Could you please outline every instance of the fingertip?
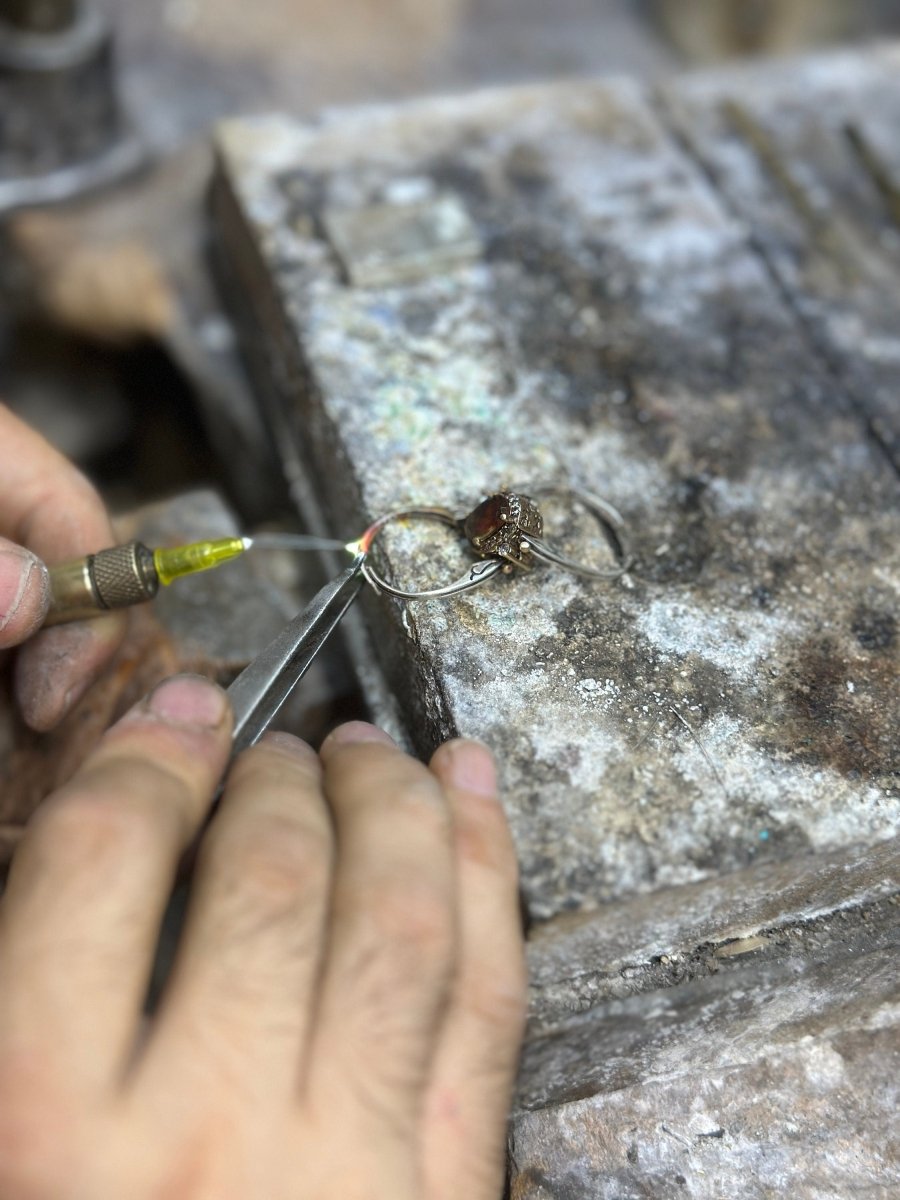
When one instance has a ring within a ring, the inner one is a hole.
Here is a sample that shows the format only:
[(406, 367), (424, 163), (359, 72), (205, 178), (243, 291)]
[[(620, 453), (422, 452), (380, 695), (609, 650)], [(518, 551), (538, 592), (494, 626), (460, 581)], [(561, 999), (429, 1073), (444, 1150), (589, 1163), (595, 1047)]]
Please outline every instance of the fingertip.
[(46, 615), (50, 598), (49, 574), (45, 565), (34, 555), (23, 548), (0, 538), (0, 648), (15, 646), (27, 639), (40, 627)]
[(217, 730), (225, 724), (229, 713), (229, 702), (224, 690), (215, 683), (201, 676), (184, 674), (170, 678), (159, 684), (133, 713), (138, 717), (144, 712), (171, 725), (202, 730)]
[(203, 675), (180, 674), (165, 679), (106, 731), (94, 754), (100, 760), (118, 760), (143, 761), (148, 758), (163, 762), (186, 777), (205, 778), (211, 770), (218, 777), (225, 765), (231, 748), (232, 712), (227, 693), (217, 684)]
[(338, 727), (329, 734), (324, 741), (320, 749), (320, 756), (324, 762), (338, 750), (349, 745), (355, 744), (372, 743), (385, 745), (396, 748), (396, 742), (384, 731), (370, 723), (358, 721), (352, 721)]
[(121, 643), (127, 624), (122, 614), (111, 614), (97, 619), (52, 627), (41, 631), (18, 652), (15, 668), (15, 684), (17, 701), (26, 724), (37, 732), (46, 732), (54, 728), (74, 707), (110, 661)]
[(317, 761), (316, 753), (307, 743), (297, 736), (284, 731), (267, 731), (256, 745), (265, 749), (269, 749), (282, 753), (300, 762), (307, 763)]
[(430, 767), (446, 786), (487, 798), (497, 797), (497, 773), (495, 759), (489, 748), (480, 742), (468, 739), (454, 739), (441, 746), (432, 757)]

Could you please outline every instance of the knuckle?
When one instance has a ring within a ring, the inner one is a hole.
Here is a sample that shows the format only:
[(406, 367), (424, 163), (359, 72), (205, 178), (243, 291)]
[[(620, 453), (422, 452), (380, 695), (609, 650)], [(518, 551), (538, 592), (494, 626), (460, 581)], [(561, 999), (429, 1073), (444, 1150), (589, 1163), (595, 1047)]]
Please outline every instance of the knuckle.
[(138, 714), (129, 714), (105, 734), (92, 761), (88, 765), (86, 770), (104, 777), (122, 780), (130, 790), (141, 789), (152, 794), (185, 796), (202, 786), (210, 786), (209, 774), (216, 759), (220, 736), (218, 731), (196, 727), (177, 726)]
[(383, 881), (371, 897), (370, 914), (374, 936), (380, 944), (389, 949), (396, 948), (419, 959), (441, 959), (450, 956), (455, 938), (455, 916), (450, 895), (429, 879), (396, 876)]
[(62, 865), (96, 866), (97, 861), (127, 857), (144, 849), (154, 834), (154, 814), (140, 804), (113, 801), (107, 796), (80, 790), (52, 798), (33, 818), (28, 834), (29, 839), (41, 854)]
[(345, 985), (356, 998), (357, 1019), (366, 1032), (366, 1042), (377, 1049), (372, 1054), (391, 1078), (380, 1080), (392, 1090), (407, 1090), (413, 1084), (403, 1077), (410, 1057), (408, 1051), (429, 1028), (437, 1005), (443, 1005), (450, 995), (456, 951), (456, 926), (450, 903), (432, 883), (391, 880), (356, 900), (365, 904), (357, 918), (350, 954), (345, 964)]
[(443, 791), (436, 779), (424, 765), (395, 749), (389, 749), (376, 743), (362, 743), (339, 748), (336, 789), (347, 795), (354, 804), (363, 804), (368, 808), (375, 802), (380, 807), (412, 811), (434, 812), (436, 816), (444, 814)]
[(230, 773), (230, 788), (263, 787), (269, 790), (281, 786), (295, 787), (298, 778), (307, 779), (312, 782), (317, 782), (320, 774), (317, 757), (310, 750), (309, 761), (298, 756), (290, 758), (276, 746), (264, 742), (244, 751), (237, 759)]
[(443, 794), (434, 778), (415, 774), (379, 781), (377, 788), (366, 788), (366, 803), (374, 796), (377, 807), (369, 810), (376, 820), (390, 820), (396, 825), (400, 839), (404, 841), (415, 838), (428, 856), (452, 852), (452, 822), (449, 808), (443, 801)]
[(528, 1004), (527, 981), (523, 970), (509, 969), (505, 971), (483, 971), (473, 975), (465, 982), (461, 999), (463, 1006), (473, 1019), (497, 1036), (517, 1042), (523, 1032), (527, 1018)]
[(242, 903), (251, 903), (258, 910), (279, 912), (293, 909), (311, 893), (325, 890), (330, 872), (332, 851), (330, 838), (326, 832), (284, 817), (266, 816), (256, 820), (250, 829), (245, 829), (228, 854)]
[[(349, 1092), (355, 1109), (362, 1116), (365, 1124), (362, 1128), (373, 1130), (380, 1146), (394, 1145), (408, 1154), (420, 1135), (415, 1111), (410, 1105), (398, 1105), (397, 1096), (417, 1092), (423, 1086), (422, 1072), (414, 1066), (401, 1054), (394, 1053), (391, 1057), (369, 1065), (366, 1071), (352, 1073), (348, 1079)], [(363, 1190), (349, 1194), (363, 1196), (369, 1194)]]
[(0, 1086), (0, 1194), (7, 1200), (47, 1200), (62, 1193), (63, 1186), (59, 1167), (66, 1161), (71, 1169), (74, 1158), (74, 1139), (65, 1135), (79, 1124), (75, 1114), (65, 1105), (60, 1103), (54, 1089), (35, 1085), (33, 1074), (28, 1068), (17, 1070), (16, 1063), (2, 1062), (3, 1082)]
[(487, 802), (481, 797), (469, 802), (461, 801), (457, 811), (457, 842), (461, 855), (466, 859), (486, 868), (511, 890), (517, 889), (519, 876), (517, 859), (505, 813), (499, 801)]
[[(439, 826), (447, 823), (447, 810), (442, 802), (443, 792), (434, 777), (425, 768), (417, 769), (421, 765), (410, 763), (403, 763), (407, 769), (397, 773), (396, 777), (387, 781), (386, 794), (405, 808), (417, 813), (424, 819), (431, 819)], [(414, 766), (413, 770), (409, 771), (408, 766)]]

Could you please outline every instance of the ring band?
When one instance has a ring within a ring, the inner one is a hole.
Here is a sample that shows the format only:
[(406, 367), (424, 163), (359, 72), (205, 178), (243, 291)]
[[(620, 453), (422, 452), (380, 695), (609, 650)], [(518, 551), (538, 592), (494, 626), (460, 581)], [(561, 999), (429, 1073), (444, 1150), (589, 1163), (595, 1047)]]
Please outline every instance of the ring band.
[[(362, 565), (361, 571), (365, 579), (376, 591), (383, 592), (400, 599), (421, 599), (449, 597), (478, 587), (503, 569), (505, 565), (501, 559), (486, 559), (474, 563), (465, 576), (451, 584), (439, 588), (414, 591), (398, 588), (384, 580), (374, 569), (367, 558)], [(459, 530), (459, 521), (449, 510), (435, 507), (422, 507), (396, 510), (384, 515), (370, 526), (363, 537), (367, 550), (385, 526), (395, 520), (424, 519), (436, 520)]]
[(587, 490), (557, 485), (541, 485), (530, 487), (531, 494), (537, 497), (551, 495), (574, 498), (597, 520), (617, 560), (617, 566), (610, 568), (596, 568), (578, 562), (556, 551), (544, 539), (526, 533), (522, 536), (536, 558), (562, 568), (571, 573), (590, 578), (611, 579), (618, 578), (628, 570), (633, 560), (628, 542), (623, 518), (613, 506)]

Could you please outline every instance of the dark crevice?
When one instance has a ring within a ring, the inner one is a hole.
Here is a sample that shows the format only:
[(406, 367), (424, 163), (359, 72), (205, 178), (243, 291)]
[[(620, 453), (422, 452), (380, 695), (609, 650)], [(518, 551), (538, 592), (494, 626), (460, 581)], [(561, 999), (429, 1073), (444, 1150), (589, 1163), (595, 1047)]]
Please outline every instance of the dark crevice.
[(764, 242), (747, 222), (720, 182), (715, 171), (697, 150), (680, 125), (677, 115), (673, 113), (664, 89), (653, 86), (648, 93), (648, 99), (664, 131), (675, 145), (700, 172), (713, 191), (728, 215), (747, 231), (747, 246), (759, 261), (793, 319), (798, 335), (847, 403), (848, 409), (856, 413), (863, 421), (866, 434), (886, 460), (894, 474), (900, 477), (900, 456), (893, 436), (879, 428), (878, 418), (870, 413), (866, 404), (850, 381), (840, 353), (804, 314), (796, 296), (788, 288), (770, 257)]
[[(805, 978), (814, 989), (840, 977), (841, 963), (870, 964), (871, 977), (879, 989), (891, 988), (892, 966), (900, 935), (900, 896), (895, 894), (809, 917), (794, 917), (750, 936), (702, 944), (678, 960), (697, 959), (697, 965), (677, 979), (661, 979), (655, 972), (659, 960), (642, 965), (630, 994), (604, 994), (583, 1011), (561, 1011), (529, 1029), (517, 1110), (534, 1112), (619, 1091), (641, 1081), (641, 1061), (651, 1064), (682, 1029), (695, 1031), (700, 1021), (710, 1037), (721, 1037), (726, 1026), (766, 1001), (760, 997), (793, 987)], [(585, 1051), (603, 1031), (609, 1053), (602, 1065), (589, 1066)], [(556, 1062), (561, 1046), (572, 1047), (569, 1071), (546, 1074), (548, 1064)], [(730, 997), (711, 1025), (707, 1009), (725, 998)], [(659, 1016), (660, 1004), (669, 1015), (662, 1021)], [(848, 992), (847, 1003), (851, 1008), (854, 1000)]]
[(832, 945), (843, 946), (849, 942), (872, 949), (895, 943), (900, 922), (900, 892), (808, 917), (792, 917), (783, 922), (761, 927), (750, 935), (700, 943), (688, 951), (657, 955), (645, 962), (623, 964), (606, 974), (594, 967), (554, 979), (551, 986), (556, 992), (568, 984), (583, 991), (588, 984), (593, 992), (592, 1003), (581, 1009), (542, 1018), (540, 1024), (531, 1030), (532, 1039), (552, 1034), (569, 1020), (576, 1020), (605, 1003), (692, 984), (711, 975), (742, 970), (747, 965), (767, 961), (819, 957)]
[(887, 213), (896, 226), (900, 229), (900, 190), (891, 177), (889, 171), (865, 136), (863, 130), (856, 124), (849, 122), (842, 127), (843, 136), (856, 160), (871, 182), (884, 203)]

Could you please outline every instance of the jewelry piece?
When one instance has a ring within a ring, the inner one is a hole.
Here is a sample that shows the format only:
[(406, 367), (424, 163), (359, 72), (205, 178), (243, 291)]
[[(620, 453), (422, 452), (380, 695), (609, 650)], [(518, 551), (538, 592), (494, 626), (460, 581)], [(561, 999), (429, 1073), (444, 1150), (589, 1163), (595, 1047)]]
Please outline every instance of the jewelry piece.
[(515, 567), (530, 569), (532, 565), (529, 536), (540, 538), (543, 532), (543, 517), (531, 497), (518, 492), (502, 492), (489, 497), (480, 504), (462, 522), (462, 531), (476, 550), (485, 558), (489, 555), (498, 557)]
[(394, 521), (422, 519), (438, 521), (459, 531), (482, 557), (462, 578), (448, 585), (431, 589), (409, 590), (395, 587), (378, 574), (367, 558), (362, 567), (362, 574), (374, 589), (404, 599), (445, 598), (479, 586), (499, 573), (510, 574), (516, 569), (529, 569), (536, 558), (582, 576), (605, 579), (617, 578), (626, 572), (632, 561), (626, 539), (624, 521), (615, 508), (589, 491), (552, 485), (544, 485), (527, 489), (535, 496), (558, 496), (575, 500), (596, 520), (616, 558), (616, 567), (596, 568), (563, 555), (545, 541), (543, 517), (534, 499), (522, 489), (497, 493), (485, 499), (467, 516), (458, 519), (450, 510), (439, 507), (416, 507), (392, 511), (373, 522), (358, 544), (367, 552), (382, 529)]
[[(395, 587), (378, 575), (367, 557), (361, 569), (364, 578), (376, 590), (403, 599), (445, 598), (471, 589), (478, 586), (505, 568), (504, 562), (498, 558), (474, 563), (465, 576), (451, 584), (437, 588), (411, 591)], [(459, 530), (460, 522), (449, 510), (436, 507), (418, 507), (400, 510), (396, 510), (384, 515), (372, 524), (359, 542), (367, 553), (375, 539), (384, 527), (394, 521), (422, 519), (438, 521)]]

